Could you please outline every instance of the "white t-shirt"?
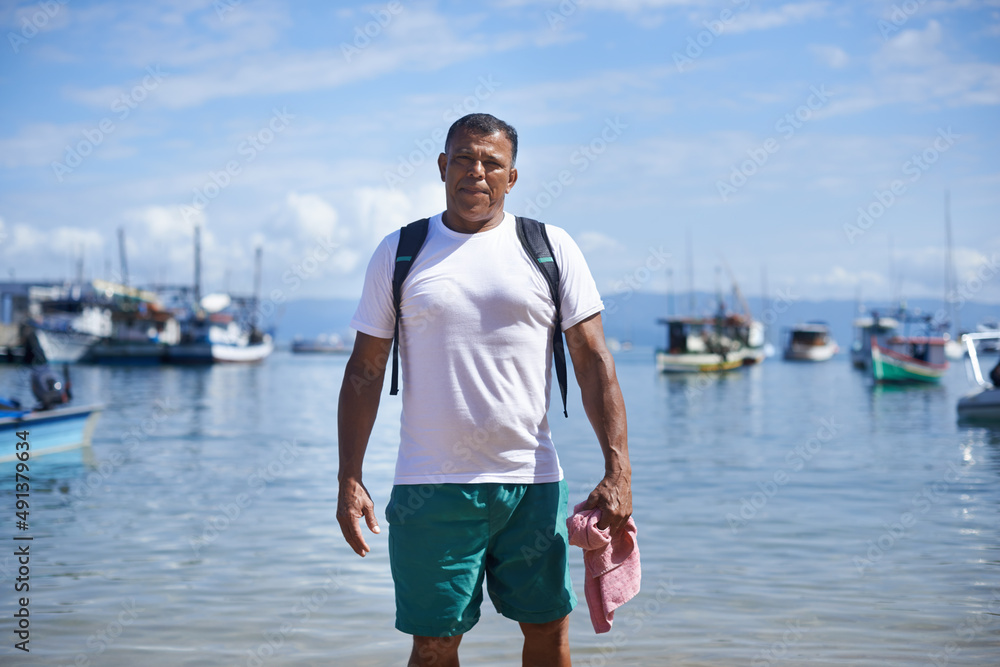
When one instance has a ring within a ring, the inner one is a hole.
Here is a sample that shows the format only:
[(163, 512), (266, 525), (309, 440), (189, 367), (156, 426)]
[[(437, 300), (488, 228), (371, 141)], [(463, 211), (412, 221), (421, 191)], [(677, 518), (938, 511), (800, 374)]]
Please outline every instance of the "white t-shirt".
[[(545, 483), (563, 479), (546, 416), (552, 381), (552, 332), (555, 309), (547, 282), (517, 238), (514, 215), (507, 213), (496, 228), (471, 235), (447, 229), (439, 214), (430, 219), (427, 238), (402, 286), (400, 334), (402, 401), (401, 437), (394, 484), (459, 483)], [(582, 252), (563, 229), (546, 227), (560, 274), (562, 324), (564, 331), (604, 308)], [(398, 230), (381, 241), (368, 266), (362, 298), (350, 326), (378, 338), (392, 338), (395, 315), (392, 300), (392, 279), (399, 236)]]

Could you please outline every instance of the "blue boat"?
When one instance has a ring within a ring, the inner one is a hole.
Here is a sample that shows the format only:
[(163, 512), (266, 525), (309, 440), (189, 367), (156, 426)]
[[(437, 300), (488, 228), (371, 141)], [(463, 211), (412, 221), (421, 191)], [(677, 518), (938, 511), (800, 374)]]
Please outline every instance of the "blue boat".
[(80, 448), (89, 447), (96, 424), (103, 406), (99, 405), (76, 407), (62, 407), (45, 410), (33, 410), (0, 417), (0, 464), (17, 461), (16, 452), (15, 444), (22, 441), (14, 434), (26, 431), (30, 447), (29, 451), (30, 461), (40, 456), (65, 452)]

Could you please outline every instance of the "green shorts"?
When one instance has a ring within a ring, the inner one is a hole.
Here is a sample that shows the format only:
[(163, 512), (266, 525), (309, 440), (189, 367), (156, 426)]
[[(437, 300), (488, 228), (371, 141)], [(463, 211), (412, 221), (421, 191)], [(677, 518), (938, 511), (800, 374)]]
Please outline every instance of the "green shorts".
[(408, 634), (432, 637), (454, 636), (468, 632), (479, 620), (483, 581), (497, 612), (518, 622), (546, 623), (566, 616), (577, 605), (568, 567), (567, 508), (567, 488), (564, 481), (539, 484), (479, 484), (395, 485), (386, 509), (390, 560), (396, 599), (396, 628)]

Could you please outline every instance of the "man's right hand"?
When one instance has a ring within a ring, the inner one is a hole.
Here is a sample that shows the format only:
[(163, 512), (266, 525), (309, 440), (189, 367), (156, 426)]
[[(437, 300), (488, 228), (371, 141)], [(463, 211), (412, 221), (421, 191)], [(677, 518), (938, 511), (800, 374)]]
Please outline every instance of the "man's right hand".
[(359, 480), (350, 478), (341, 480), (336, 515), (346, 541), (357, 554), (363, 557), (371, 550), (363, 537), (358, 520), (363, 517), (371, 531), (377, 534), (381, 531), (375, 516), (374, 505), (367, 490)]

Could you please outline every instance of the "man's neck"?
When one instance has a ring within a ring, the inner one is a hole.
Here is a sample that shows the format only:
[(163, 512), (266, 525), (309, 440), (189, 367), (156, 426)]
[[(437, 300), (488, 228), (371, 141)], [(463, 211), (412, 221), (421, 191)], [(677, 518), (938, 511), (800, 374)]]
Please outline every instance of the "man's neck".
[(487, 220), (479, 221), (468, 221), (453, 213), (447, 210), (442, 214), (442, 222), (449, 229), (456, 232), (464, 234), (473, 234), (487, 231), (500, 225), (504, 219), (505, 214), (502, 208), (496, 214)]

